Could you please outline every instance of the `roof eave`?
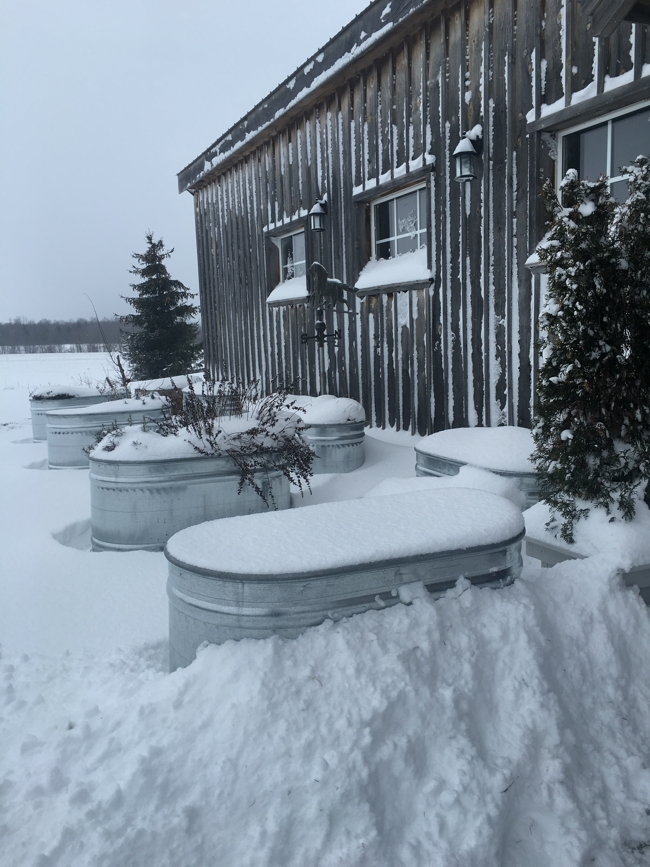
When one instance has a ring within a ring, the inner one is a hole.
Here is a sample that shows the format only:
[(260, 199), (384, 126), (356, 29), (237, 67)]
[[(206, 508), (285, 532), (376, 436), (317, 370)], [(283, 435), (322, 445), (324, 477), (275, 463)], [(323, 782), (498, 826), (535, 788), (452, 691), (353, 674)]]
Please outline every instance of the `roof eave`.
[(315, 101), (337, 83), (337, 79), (344, 79), (354, 72), (353, 67), (366, 61), (389, 37), (397, 27), (423, 9), (433, 5), (443, 8), (448, 0), (375, 0), (297, 70), (194, 160), (177, 174), (179, 193), (202, 187), (241, 156), (243, 151), (252, 149), (273, 131), (274, 125), (285, 125), (291, 114), (299, 115), (307, 104)]

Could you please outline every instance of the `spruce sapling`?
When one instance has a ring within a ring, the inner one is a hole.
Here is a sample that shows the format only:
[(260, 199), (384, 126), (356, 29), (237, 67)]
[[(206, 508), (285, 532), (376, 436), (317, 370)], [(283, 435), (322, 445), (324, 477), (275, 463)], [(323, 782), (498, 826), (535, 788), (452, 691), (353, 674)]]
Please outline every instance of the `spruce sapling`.
[(189, 302), (193, 295), (187, 287), (179, 281), (172, 279), (164, 262), (173, 254), (173, 249), (166, 251), (162, 239), (154, 241), (152, 232), (146, 234), (147, 248), (144, 254), (134, 253), (133, 257), (137, 263), (129, 272), (143, 279), (130, 285), (138, 295), (134, 297), (122, 296), (137, 312), (119, 318), (122, 324), (130, 326), (134, 331), (121, 331), (125, 347), (124, 354), (129, 364), (131, 380), (145, 380), (184, 374), (192, 370), (201, 357), (201, 348), (196, 342), (198, 326), (190, 321), (198, 308)]

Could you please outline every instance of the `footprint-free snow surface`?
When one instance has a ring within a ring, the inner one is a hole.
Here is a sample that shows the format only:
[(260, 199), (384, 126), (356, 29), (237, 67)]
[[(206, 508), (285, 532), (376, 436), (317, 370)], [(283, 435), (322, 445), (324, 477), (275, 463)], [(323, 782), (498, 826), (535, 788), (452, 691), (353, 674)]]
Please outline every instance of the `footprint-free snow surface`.
[[(606, 554), (540, 571), (527, 563), (523, 578), (501, 591), (472, 589), (463, 581), (436, 603), (415, 587), (408, 604), (311, 629), (296, 640), (245, 641), (205, 647), (190, 667), (167, 674), (165, 563), (162, 554), (93, 554), (83, 549), (89, 506), (85, 471), (34, 471), (25, 467), (44, 458), (44, 443), (30, 443), (27, 386), (66, 381), (54, 355), (46, 358), (38, 381), (21, 374), (16, 357), (0, 356), (0, 443), (2, 562), (0, 573), (3, 696), (0, 713), (0, 859), (1, 867), (222, 867), (431, 867), (562, 867), (648, 864), (650, 851), (650, 615), (635, 592), (622, 587), (615, 555)], [(364, 495), (384, 478), (412, 477), (414, 460), (410, 437), (368, 437), (368, 461), (344, 481), (318, 478), (312, 503)], [(97, 357), (77, 356), (78, 373), (98, 367)], [(32, 378), (36, 361), (27, 356)]]

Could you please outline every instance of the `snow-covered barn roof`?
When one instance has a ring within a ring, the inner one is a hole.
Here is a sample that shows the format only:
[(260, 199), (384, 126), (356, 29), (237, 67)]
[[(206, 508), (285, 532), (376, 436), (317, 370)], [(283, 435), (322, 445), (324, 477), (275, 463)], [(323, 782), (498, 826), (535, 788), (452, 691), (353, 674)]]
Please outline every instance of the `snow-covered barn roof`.
[[(286, 123), (287, 112), (299, 113), (304, 103), (315, 99), (331, 87), (336, 74), (345, 69), (345, 76), (350, 74), (349, 67), (362, 57), (365, 63), (369, 52), (393, 30), (424, 7), (430, 7), (435, 0), (375, 0), (335, 36), (201, 154), (177, 174), (180, 193), (206, 181), (209, 176), (223, 170), (226, 164), (245, 147), (268, 133), (275, 122)], [(446, 0), (434, 4), (441, 9), (446, 5)]]

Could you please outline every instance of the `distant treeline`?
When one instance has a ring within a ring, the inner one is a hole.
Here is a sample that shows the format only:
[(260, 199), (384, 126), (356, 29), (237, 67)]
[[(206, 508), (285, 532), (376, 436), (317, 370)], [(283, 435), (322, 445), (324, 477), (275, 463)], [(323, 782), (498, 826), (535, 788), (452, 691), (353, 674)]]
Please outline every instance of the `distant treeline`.
[(107, 343), (110, 349), (118, 346), (120, 342), (120, 323), (117, 319), (103, 320), (89, 320), (81, 318), (73, 321), (55, 321), (44, 319), (37, 322), (30, 320), (18, 319), (5, 323), (0, 323), (0, 353), (12, 352), (104, 351)]

